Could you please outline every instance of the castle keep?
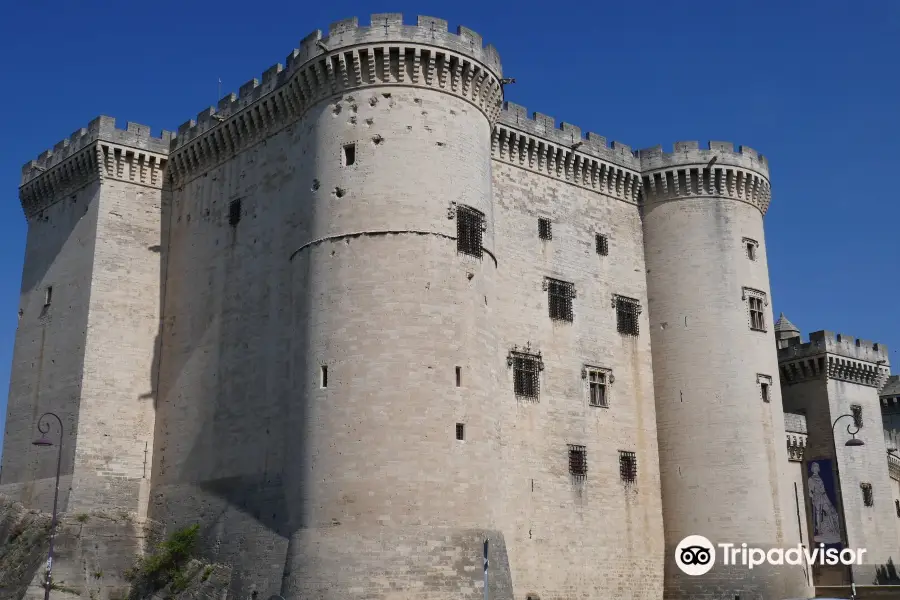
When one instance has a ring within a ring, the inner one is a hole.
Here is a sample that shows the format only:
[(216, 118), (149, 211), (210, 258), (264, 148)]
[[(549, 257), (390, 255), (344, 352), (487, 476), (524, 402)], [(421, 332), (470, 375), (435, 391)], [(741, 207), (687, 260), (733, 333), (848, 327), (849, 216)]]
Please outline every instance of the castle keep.
[[(804, 345), (795, 326), (773, 318), (763, 221), (771, 196), (766, 159), (753, 150), (723, 142), (637, 150), (506, 101), (500, 55), (474, 31), (426, 16), (407, 26), (398, 14), (379, 14), (366, 26), (350, 18), (308, 35), (288, 57), (179, 128), (156, 138), (146, 126), (100, 117), (23, 167), (20, 196), (29, 227), (4, 446), (0, 493), (44, 509), (52, 502), (55, 454), (31, 445), (38, 416), (52, 410), (65, 422), (61, 507), (70, 512), (110, 507), (178, 526), (200, 522), (205, 554), (236, 566), (234, 593), (297, 598), (482, 598), (482, 544), (488, 540), (490, 598), (762, 599), (805, 596), (815, 578), (802, 567), (718, 567), (702, 578), (683, 575), (673, 563), (674, 548), (688, 534), (769, 549), (815, 544), (804, 469), (809, 456), (841, 462), (841, 494), (850, 547), (869, 547), (872, 560), (853, 573), (857, 584), (898, 555), (900, 490), (889, 472), (878, 397), (889, 371), (885, 347), (819, 331)], [(831, 420), (854, 407), (860, 405), (866, 447), (832, 449)], [(874, 511), (859, 492), (864, 482), (874, 489)], [(843, 583), (849, 572), (814, 574)]]

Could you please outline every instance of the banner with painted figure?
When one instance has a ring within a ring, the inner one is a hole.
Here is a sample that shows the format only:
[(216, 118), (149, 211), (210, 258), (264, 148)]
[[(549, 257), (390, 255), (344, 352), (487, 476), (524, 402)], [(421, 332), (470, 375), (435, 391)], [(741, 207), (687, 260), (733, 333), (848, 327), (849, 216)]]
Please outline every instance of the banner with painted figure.
[(841, 522), (838, 507), (835, 482), (831, 459), (820, 459), (807, 462), (807, 482), (813, 529), (813, 541), (815, 545), (822, 543), (828, 548), (842, 549)]

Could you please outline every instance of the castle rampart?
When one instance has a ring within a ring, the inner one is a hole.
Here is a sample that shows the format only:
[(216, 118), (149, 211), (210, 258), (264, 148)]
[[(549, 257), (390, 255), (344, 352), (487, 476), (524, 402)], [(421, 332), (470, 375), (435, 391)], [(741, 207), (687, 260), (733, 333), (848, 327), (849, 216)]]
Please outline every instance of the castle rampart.
[(799, 343), (800, 338), (791, 339), (791, 344), (778, 350), (779, 366), (783, 384), (787, 385), (797, 383), (825, 375), (829, 378), (853, 382), (879, 389), (883, 387), (890, 373), (888, 348), (884, 345), (846, 335), (823, 330), (809, 333), (809, 342)]

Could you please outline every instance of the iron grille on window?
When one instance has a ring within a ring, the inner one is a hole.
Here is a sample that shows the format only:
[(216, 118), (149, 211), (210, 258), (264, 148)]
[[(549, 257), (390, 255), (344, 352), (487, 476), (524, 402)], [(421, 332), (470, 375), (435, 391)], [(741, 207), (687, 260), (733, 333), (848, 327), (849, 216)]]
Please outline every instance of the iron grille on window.
[(484, 214), (477, 210), (467, 206), (459, 205), (457, 209), (457, 242), (458, 252), (474, 256), (478, 258), (482, 258), (482, 243), (483, 239), (482, 235), (484, 222)]
[(596, 369), (588, 369), (589, 399), (590, 406), (603, 407), (608, 407), (607, 384), (607, 373)]
[(573, 300), (575, 297), (575, 291), (574, 284), (567, 282), (546, 278), (544, 287), (548, 292), (549, 315), (551, 319), (573, 322)]
[(514, 349), (510, 354), (508, 358), (508, 365), (513, 368), (514, 386), (515, 395), (519, 397), (536, 399), (539, 397), (540, 371), (543, 369), (543, 365), (540, 354), (533, 354), (527, 350), (523, 352)]
[(864, 502), (865, 507), (871, 507), (874, 505), (874, 501), (872, 487), (871, 483), (861, 483), (860, 486), (862, 491)]
[(758, 331), (766, 331), (764, 313), (764, 302), (762, 298), (754, 296), (748, 296), (749, 309), (750, 313), (750, 323), (751, 329)]
[(635, 299), (618, 296), (614, 296), (614, 306), (616, 310), (617, 326), (618, 333), (635, 336), (639, 335), (639, 322), (638, 318), (641, 311), (639, 302)]
[(620, 467), (620, 474), (622, 481), (629, 483), (633, 483), (636, 481), (637, 469), (636, 456), (634, 452), (626, 451), (619, 451)]
[(551, 222), (545, 218), (539, 218), (538, 222), (539, 230), (539, 235), (540, 239), (545, 240), (552, 240), (552, 235)]
[(853, 419), (854, 423), (854, 427), (858, 429), (862, 427), (863, 423), (862, 416), (862, 405), (851, 405), (851, 412)]
[(606, 235), (600, 234), (596, 234), (596, 253), (603, 256), (607, 256), (609, 251), (608, 243), (608, 239)]
[(586, 476), (587, 470), (586, 447), (579, 445), (569, 445), (569, 470), (571, 475), (577, 480), (583, 480)]

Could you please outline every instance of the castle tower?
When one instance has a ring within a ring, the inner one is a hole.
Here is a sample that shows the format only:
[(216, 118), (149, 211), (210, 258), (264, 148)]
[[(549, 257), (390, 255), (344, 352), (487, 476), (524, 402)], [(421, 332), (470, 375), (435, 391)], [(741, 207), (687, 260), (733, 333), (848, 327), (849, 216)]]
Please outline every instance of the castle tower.
[[(805, 486), (809, 532), (819, 531), (812, 543), (838, 544), (853, 550), (866, 549), (861, 564), (853, 565), (851, 573), (846, 566), (816, 566), (813, 571), (817, 585), (869, 584), (881, 580), (893, 570), (900, 554), (897, 537), (885, 532), (891, 530), (887, 524), (895, 521), (894, 486), (889, 473), (887, 446), (883, 428), (879, 391), (884, 387), (890, 373), (888, 348), (884, 345), (828, 331), (810, 332), (808, 343), (802, 343), (799, 337), (791, 344), (778, 350), (781, 385), (786, 410), (805, 413), (807, 417), (808, 443), (804, 457), (806, 469), (804, 479), (807, 484), (813, 468), (817, 467), (829, 500), (842, 516), (837, 528), (818, 524), (812, 508), (809, 485)], [(847, 446), (857, 425), (859, 429), (854, 436), (865, 443), (861, 446)]]
[(774, 327), (777, 346), (779, 349), (784, 348), (796, 342), (800, 342), (800, 330), (794, 324), (789, 321), (782, 312), (775, 323)]
[[(160, 139), (151, 136), (149, 127), (129, 122), (125, 130), (115, 128), (115, 119), (99, 117), (23, 167), (20, 197), (28, 223), (28, 231), (4, 441), (1, 493), (35, 508), (51, 509), (58, 448), (35, 447), (30, 443), (38, 437), (38, 420), (45, 411), (59, 415), (63, 428), (59, 509), (70, 512), (109, 508), (144, 515), (149, 490), (154, 408), (154, 390), (161, 281), (160, 248), (163, 227), (160, 219), (161, 189), (171, 133), (165, 131)], [(59, 425), (51, 418), (47, 438), (56, 445), (59, 441)]]
[(716, 565), (706, 576), (685, 576), (675, 564), (674, 549), (688, 535), (703, 535), (714, 544), (727, 543), (763, 548), (796, 546), (799, 542), (797, 526), (787, 519), (793, 509), (786, 470), (789, 461), (783, 439), (784, 420), (777, 380), (777, 363), (762, 219), (770, 199), (767, 162), (748, 147), (735, 152), (730, 143), (712, 142), (707, 151), (694, 142), (679, 142), (670, 155), (658, 147), (640, 152), (643, 181), (643, 219), (666, 548), (665, 599), (801, 597), (807, 588), (801, 567), (772, 568)]
[(432, 598), (481, 597), (483, 542), (489, 540), (491, 599), (512, 597), (503, 537), (498, 532), (496, 510), (501, 494), (500, 413), (493, 394), (505, 362), (492, 328), (497, 262), (494, 255), (490, 133), (502, 107), (501, 66), (496, 51), (466, 27), (449, 34), (446, 21), (423, 16), (411, 27), (397, 14), (380, 14), (364, 27), (354, 18), (332, 24), (326, 38), (316, 30), (287, 59), (253, 82), (180, 128), (172, 153), (173, 221), (181, 224), (171, 244), (153, 498), (155, 515), (174, 523), (205, 514), (221, 558), (238, 564), (261, 597), (311, 598), (387, 597), (406, 582), (425, 582), (418, 592)]

